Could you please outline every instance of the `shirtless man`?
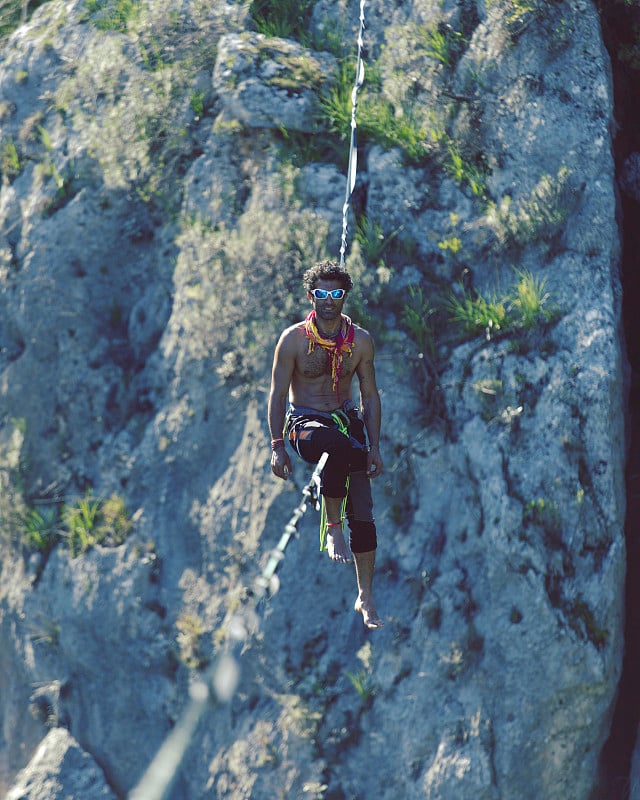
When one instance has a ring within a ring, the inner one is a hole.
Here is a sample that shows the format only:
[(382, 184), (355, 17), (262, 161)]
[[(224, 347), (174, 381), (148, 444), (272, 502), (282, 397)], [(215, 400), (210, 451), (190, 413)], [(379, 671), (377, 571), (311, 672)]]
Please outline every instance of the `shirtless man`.
[[(271, 468), (275, 476), (286, 480), (293, 467), (285, 447), (284, 434), (300, 456), (309, 463), (316, 463), (324, 451), (330, 454), (322, 473), (321, 494), (324, 500), (327, 520), (326, 548), (331, 559), (339, 563), (351, 563), (352, 559), (343, 534), (342, 512), (345, 507), (350, 529), (350, 547), (354, 557), (358, 592), (354, 608), (361, 614), (366, 628), (377, 629), (383, 625), (373, 601), (372, 588), (377, 542), (369, 479), (378, 476), (384, 467), (379, 449), (381, 405), (375, 377), (373, 341), (368, 332), (353, 323), (342, 311), (346, 297), (353, 284), (350, 274), (334, 261), (324, 261), (315, 265), (304, 274), (304, 286), (313, 309), (304, 321), (287, 328), (281, 336), (275, 350), (268, 413), (272, 442)], [(361, 416), (351, 397), (353, 375), (358, 376)], [(365, 430), (370, 443), (367, 448)]]

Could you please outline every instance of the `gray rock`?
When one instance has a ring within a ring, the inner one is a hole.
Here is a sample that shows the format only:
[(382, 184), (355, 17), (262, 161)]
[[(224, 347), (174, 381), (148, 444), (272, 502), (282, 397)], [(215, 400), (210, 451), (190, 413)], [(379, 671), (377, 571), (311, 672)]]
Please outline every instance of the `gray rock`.
[[(505, 4), (431, 1), (368, 3), (367, 47), (379, 59), (381, 92), (398, 114), (447, 119), (447, 139), (432, 137), (419, 164), (407, 164), (401, 150), (367, 142), (361, 160), (358, 208), (390, 244), (372, 264), (365, 261), (366, 242), (348, 251), (356, 285), (346, 308), (374, 330), (383, 407), (385, 472), (374, 486), (380, 541), (375, 589), (387, 626), (370, 636), (353, 612), (354, 578), (317, 554), (317, 517), (309, 513), (279, 570), (280, 590), (248, 620), (257, 634), (242, 648), (242, 680), (231, 704), (206, 709), (172, 797), (334, 797), (586, 800), (593, 792), (621, 669), (624, 570), (624, 361), (620, 330), (619, 241), (611, 144), (612, 94), (597, 14), (591, 2), (552, 3), (542, 17), (523, 9), (517, 27)], [(4, 140), (26, 138), (26, 163), (0, 186), (0, 717), (7, 741), (0, 751), (1, 789), (26, 785), (17, 775), (43, 740), (56, 763), (34, 788), (63, 766), (71, 795), (93, 757), (121, 796), (130, 790), (186, 707), (192, 674), (214, 660), (230, 639), (229, 617), (249, 603), (249, 586), (287, 523), (310, 468), (296, 461), (295, 484), (272, 479), (265, 416), (271, 355), (278, 333), (309, 309), (299, 278), (309, 262), (336, 251), (345, 183), (334, 163), (283, 162), (279, 128), (325, 136), (314, 121), (318, 98), (337, 68), (333, 56), (247, 31), (247, 3), (185, 3), (184, 16), (171, 14), (168, 0), (145, 4), (126, 30), (99, 30), (83, 4), (51, 1), (8, 42), (0, 70)], [(440, 306), (432, 366), (422, 317), (405, 322), (413, 286), (434, 304), (465, 288), (490, 297), (511, 291), (525, 269), (542, 282), (558, 314), (530, 328), (461, 334)], [(29, 513), (77, 505), (87, 489), (100, 496), (122, 495), (133, 527), (123, 543), (95, 545), (73, 559), (64, 527), (42, 544)], [(313, 30), (352, 29), (359, 4), (323, 1), (314, 8)], [(211, 93), (205, 91), (194, 33), (210, 22), (208, 48), (218, 50)], [(463, 31), (449, 66), (423, 53), (430, 34)], [(50, 94), (14, 85), (25, 64)], [(50, 145), (29, 135), (34, 113), (45, 117)], [(60, 193), (54, 168), (69, 176), (80, 165), (73, 191)], [(151, 42), (169, 56), (157, 70), (149, 62)], [(204, 93), (206, 109), (197, 121), (191, 101)], [(179, 48), (166, 21), (181, 27)], [(64, 724), (83, 749), (62, 738)], [(485, 184), (470, 186), (475, 166)]]
[(217, 61), (213, 76), (214, 86), (228, 115), (250, 127), (281, 129), (311, 132), (318, 130), (317, 111), (320, 92), (328, 85), (337, 69), (336, 59), (328, 53), (311, 51), (290, 40), (270, 38), (261, 34), (243, 33), (221, 37)]
[(159, 341), (170, 316), (171, 306), (170, 298), (163, 286), (157, 284), (151, 286), (132, 308), (128, 323), (128, 337), (135, 357), (139, 362), (143, 363), (155, 348)]
[(91, 756), (83, 750), (67, 730), (63, 728), (55, 728), (45, 736), (26, 768), (19, 774), (16, 781), (6, 796), (6, 800), (67, 800), (67, 798), (82, 798), (82, 800), (115, 800), (116, 796), (109, 787), (101, 770)]

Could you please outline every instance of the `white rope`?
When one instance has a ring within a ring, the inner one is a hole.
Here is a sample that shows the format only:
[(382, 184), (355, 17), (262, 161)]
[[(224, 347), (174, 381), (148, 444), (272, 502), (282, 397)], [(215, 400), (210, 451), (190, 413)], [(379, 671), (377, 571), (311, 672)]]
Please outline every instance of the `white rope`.
[(358, 92), (364, 81), (364, 64), (362, 56), (364, 41), (365, 18), (364, 14), (365, 0), (360, 1), (360, 23), (358, 39), (358, 48), (355, 83), (352, 90), (351, 131), (345, 199), (343, 206), (342, 231), (340, 253), (340, 265), (344, 267), (347, 246), (348, 216), (350, 205), (350, 199), (355, 186), (357, 171), (357, 142), (356, 117)]

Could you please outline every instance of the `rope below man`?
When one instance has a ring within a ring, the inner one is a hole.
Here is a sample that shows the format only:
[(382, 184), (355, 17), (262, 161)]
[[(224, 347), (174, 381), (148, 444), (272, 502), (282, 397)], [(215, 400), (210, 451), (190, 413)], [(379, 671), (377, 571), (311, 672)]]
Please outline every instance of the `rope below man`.
[[(268, 413), (272, 442), (271, 468), (274, 475), (285, 480), (293, 468), (285, 446), (285, 436), (301, 458), (310, 463), (316, 463), (324, 451), (330, 455), (323, 470), (320, 490), (326, 515), (326, 548), (331, 559), (340, 564), (355, 563), (358, 592), (354, 608), (361, 614), (366, 628), (377, 629), (384, 625), (375, 607), (372, 590), (377, 544), (370, 481), (382, 472), (383, 464), (379, 449), (381, 406), (375, 375), (373, 340), (367, 331), (356, 325), (342, 311), (347, 294), (353, 287), (352, 277), (344, 267), (333, 261), (321, 261), (305, 272), (303, 282), (313, 309), (304, 321), (289, 327), (282, 333), (275, 350)], [(353, 375), (359, 380), (360, 410), (351, 398)], [(343, 514), (350, 527), (350, 551), (343, 534)]]

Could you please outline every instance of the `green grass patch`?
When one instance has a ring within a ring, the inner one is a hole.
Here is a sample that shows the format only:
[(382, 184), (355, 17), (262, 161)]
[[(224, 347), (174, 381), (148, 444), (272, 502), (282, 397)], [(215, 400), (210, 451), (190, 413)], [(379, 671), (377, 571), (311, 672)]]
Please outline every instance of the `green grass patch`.
[(108, 31), (126, 32), (131, 24), (137, 19), (139, 11), (139, 0), (85, 0), (86, 7), (91, 21), (99, 30)]
[(483, 295), (466, 292), (460, 298), (452, 295), (447, 304), (447, 308), (451, 321), (462, 329), (465, 334), (473, 336), (483, 332), (488, 340), (507, 326), (507, 310), (504, 299), (499, 298), (495, 292), (487, 299)]
[(487, 193), (486, 184), (486, 171), (475, 163), (464, 159), (457, 146), (453, 142), (449, 142), (447, 149), (447, 156), (444, 167), (447, 174), (462, 188), (468, 188), (473, 196), (481, 199), (485, 197)]
[(543, 174), (528, 196), (521, 199), (516, 207), (512, 207), (512, 198), (508, 195), (502, 198), (499, 204), (489, 203), (487, 207), (487, 218), (501, 245), (511, 245), (522, 246), (545, 239), (550, 240), (561, 227), (567, 218), (572, 204), (572, 192), (570, 182), (571, 171), (565, 166), (561, 166), (555, 176)]
[(3, 141), (0, 147), (0, 167), (2, 174), (10, 181), (14, 180), (20, 173), (22, 168), (22, 159), (18, 150), (13, 140), (9, 138)]
[(515, 271), (518, 279), (509, 297), (510, 308), (517, 327), (527, 330), (532, 328), (539, 324), (551, 321), (556, 315), (558, 310), (549, 293), (546, 289), (546, 279), (537, 277), (527, 270)]
[(73, 505), (65, 506), (63, 513), (63, 525), (64, 533), (72, 558), (82, 554), (98, 542), (95, 532), (100, 502), (88, 494)]
[(60, 534), (57, 524), (57, 513), (55, 507), (41, 509), (30, 509), (19, 519), (22, 527), (22, 540), (28, 549), (44, 553), (50, 552), (59, 540)]
[(359, 244), (362, 255), (370, 264), (378, 264), (387, 248), (392, 244), (400, 232), (400, 228), (387, 235), (384, 234), (382, 224), (363, 215), (356, 225), (355, 238)]
[(425, 26), (418, 29), (422, 34), (419, 41), (419, 46), (426, 56), (437, 61), (446, 67), (452, 66), (465, 42), (463, 35), (444, 22), (436, 25)]
[[(418, 163), (424, 161), (431, 151), (431, 146), (437, 135), (419, 120), (411, 107), (405, 108), (402, 115), (396, 114), (393, 104), (382, 95), (379, 79), (376, 73), (374, 65), (367, 70), (368, 82), (359, 92), (356, 120), (360, 140), (372, 143), (377, 143), (388, 149), (397, 147), (401, 149), (408, 161)], [(355, 78), (352, 61), (343, 61), (338, 72), (337, 80), (320, 96), (321, 120), (330, 133), (340, 141), (347, 142), (351, 135), (352, 94)]]
[(409, 300), (404, 306), (402, 318), (405, 326), (421, 352), (427, 355), (431, 358), (435, 357), (436, 352), (434, 331), (432, 321), (436, 310), (424, 294), (421, 286), (409, 286)]
[(48, 0), (27, 0), (26, 4), (23, 0), (0, 0), (0, 39), (10, 35), (22, 23), (27, 21), (33, 12)]
[(91, 491), (87, 491), (84, 496), (71, 502), (58, 505), (53, 504), (39, 508), (28, 509), (19, 519), (19, 524), (22, 530), (22, 541), (29, 550), (48, 554), (59, 541), (65, 542), (73, 558), (85, 553), (96, 545), (115, 546), (122, 544), (133, 529), (133, 522), (128, 513), (123, 498), (114, 493), (106, 499), (94, 496)]
[(310, 136), (308, 133), (282, 128), (274, 133), (280, 159), (296, 168), (300, 168), (311, 163), (328, 162), (333, 163), (346, 172), (348, 164), (348, 152), (343, 143), (335, 136)]
[(527, 270), (515, 270), (516, 280), (511, 289), (503, 296), (494, 291), (487, 298), (479, 293), (466, 292), (460, 297), (451, 294), (447, 303), (447, 308), (450, 320), (467, 335), (484, 334), (488, 341), (500, 333), (512, 331), (528, 331), (539, 325), (550, 322), (557, 318), (559, 310), (546, 288), (546, 279), (537, 277)]
[(250, 7), (250, 14), (258, 32), (270, 37), (288, 38), (295, 39), (304, 43), (308, 37), (308, 26), (314, 4), (313, 0), (253, 0)]
[(349, 680), (356, 691), (364, 706), (369, 706), (372, 702), (375, 691), (375, 685), (369, 672), (364, 668), (357, 671), (345, 671), (345, 675)]

